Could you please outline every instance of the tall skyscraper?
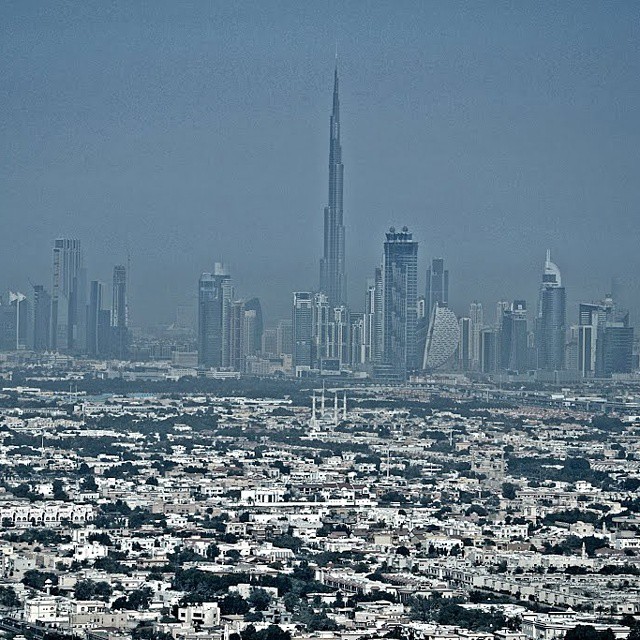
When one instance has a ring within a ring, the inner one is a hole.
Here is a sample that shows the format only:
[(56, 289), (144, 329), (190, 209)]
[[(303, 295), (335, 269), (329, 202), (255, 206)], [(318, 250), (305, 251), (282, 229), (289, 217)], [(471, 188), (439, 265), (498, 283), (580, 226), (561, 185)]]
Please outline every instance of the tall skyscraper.
[(78, 340), (82, 337), (80, 329), (84, 326), (85, 302), (86, 296), (83, 267), (83, 258), (80, 241), (76, 239), (55, 239), (53, 253), (53, 277), (51, 319), (51, 346), (55, 350), (73, 351), (78, 345)]
[(498, 358), (498, 331), (495, 329), (483, 329), (480, 334), (480, 352), (481, 356), (480, 361), (480, 372), (488, 374), (497, 372)]
[(629, 326), (629, 314), (617, 308), (611, 296), (607, 296), (600, 304), (580, 303), (579, 308), (578, 343), (578, 356), (577, 361), (578, 369), (583, 377), (609, 377), (615, 373), (630, 373), (632, 369), (634, 329)]
[(245, 349), (245, 313), (246, 309), (244, 300), (236, 300), (231, 303), (230, 310), (230, 361), (229, 365), (233, 370), (244, 373), (246, 356)]
[(419, 368), (416, 338), (417, 312), (417, 265), (418, 243), (414, 241), (407, 227), (403, 227), (399, 233), (391, 226), (384, 243), (383, 272), (383, 363), (393, 369), (398, 376), (406, 377), (408, 371)]
[(261, 352), (266, 355), (273, 355), (277, 354), (278, 350), (277, 329), (264, 329), (262, 337)]
[(340, 367), (351, 364), (350, 329), (350, 314), (348, 308), (344, 305), (333, 308), (330, 318), (329, 325), (328, 348), (328, 357), (338, 361)]
[(47, 351), (50, 347), (51, 311), (51, 296), (45, 289), (43, 285), (33, 285), (34, 295), (34, 326), (33, 343), (35, 351)]
[(125, 266), (121, 265), (114, 266), (113, 277), (112, 300), (111, 325), (112, 323), (112, 344), (113, 356), (118, 359), (125, 360), (128, 356), (128, 311), (127, 288), (127, 271)]
[(31, 345), (31, 341), (29, 333), (29, 329), (31, 317), (31, 311), (29, 303), (26, 296), (19, 292), (10, 292), (5, 300), (0, 295), (0, 351), (14, 351), (26, 348)]
[(202, 273), (199, 282), (198, 311), (198, 361), (200, 366), (207, 367), (213, 367), (230, 366), (231, 355), (230, 342), (230, 308), (232, 296), (232, 288), (230, 276), (221, 263), (216, 263), (213, 273)]
[(481, 358), (480, 341), (480, 336), (481, 332), (484, 327), (483, 307), (481, 302), (475, 301), (470, 304), (469, 316), (471, 321), (471, 368), (475, 370), (480, 369)]
[(258, 298), (252, 298), (233, 301), (230, 306), (230, 361), (229, 366), (234, 370), (240, 372), (246, 372), (247, 357), (255, 356), (261, 351), (263, 330), (261, 306)]
[(255, 355), (262, 351), (262, 341), (264, 329), (262, 310), (259, 298), (255, 297), (245, 301), (245, 319), (244, 323), (245, 341), (245, 355), (250, 356)]
[(578, 338), (578, 348), (577, 367), (579, 372), (582, 377), (591, 377), (595, 374), (597, 357), (597, 343), (598, 327), (605, 319), (602, 314), (601, 306), (597, 304), (581, 303), (579, 307)]
[(496, 304), (496, 311), (495, 328), (499, 330), (501, 329), (505, 313), (509, 311), (511, 306), (508, 300), (499, 300)]
[(381, 269), (377, 267), (374, 279), (368, 281), (365, 299), (365, 309), (362, 320), (362, 328), (361, 335), (362, 343), (359, 358), (352, 362), (362, 364), (380, 362), (382, 350), (381, 337), (382, 339), (382, 286)]
[(331, 310), (327, 294), (322, 293), (316, 293), (313, 297), (312, 336), (312, 363), (314, 367), (321, 368), (322, 361), (329, 357), (329, 325), (331, 317)]
[(431, 320), (431, 315), (436, 305), (444, 306), (448, 306), (449, 298), (449, 271), (444, 269), (444, 260), (441, 258), (436, 258), (432, 260), (431, 267), (427, 269), (426, 276), (425, 311), (425, 315), (428, 325)]
[(87, 318), (86, 345), (86, 352), (89, 357), (97, 357), (104, 354), (104, 344), (101, 340), (102, 336), (101, 325), (103, 308), (102, 310), (104, 288), (103, 284), (97, 281), (91, 281), (90, 286), (89, 300), (86, 311)]
[(292, 325), (293, 368), (296, 375), (301, 371), (305, 369), (310, 369), (313, 365), (313, 337), (314, 295), (310, 292), (293, 292)]
[(283, 355), (293, 355), (293, 333), (292, 320), (284, 319), (278, 321), (276, 329), (277, 335), (277, 345), (276, 354), (280, 356)]
[(566, 292), (562, 284), (560, 271), (556, 264), (551, 261), (550, 251), (547, 250), (540, 295), (537, 338), (538, 358), (538, 368), (547, 371), (555, 371), (564, 369), (565, 361), (566, 321)]
[(461, 371), (470, 371), (472, 359), (471, 356), (472, 352), (471, 348), (472, 344), (472, 326), (471, 319), (467, 317), (463, 317), (459, 319), (459, 333), (460, 333), (458, 349), (458, 366)]
[(423, 357), (422, 368), (426, 370), (435, 370), (449, 363), (459, 344), (460, 336), (460, 328), (455, 314), (449, 309), (436, 302), (431, 313), (431, 317)]
[(345, 230), (343, 220), (343, 175), (342, 152), (340, 137), (340, 116), (338, 70), (336, 64), (334, 76), (333, 103), (330, 119), (328, 203), (324, 210), (324, 251), (320, 266), (320, 291), (326, 294), (331, 308), (339, 306), (346, 302), (345, 243)]
[(529, 361), (527, 319), (526, 315), (527, 311), (526, 302), (522, 300), (516, 300), (511, 304), (509, 309), (503, 310), (500, 325), (498, 364), (502, 370), (520, 373), (525, 372), (528, 368)]

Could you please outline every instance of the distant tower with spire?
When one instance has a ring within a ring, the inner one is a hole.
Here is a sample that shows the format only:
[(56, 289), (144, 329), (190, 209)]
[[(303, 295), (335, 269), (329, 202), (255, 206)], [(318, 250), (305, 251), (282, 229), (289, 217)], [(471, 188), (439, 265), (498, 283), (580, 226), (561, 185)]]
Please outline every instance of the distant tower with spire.
[(537, 336), (538, 368), (547, 371), (556, 371), (565, 369), (566, 315), (566, 293), (562, 283), (561, 273), (557, 266), (551, 259), (551, 252), (547, 250), (540, 292), (537, 326)]
[(320, 290), (327, 295), (330, 307), (334, 308), (346, 303), (345, 244), (345, 231), (343, 219), (343, 176), (342, 151), (340, 139), (340, 124), (339, 85), (337, 59), (337, 53), (334, 75), (333, 104), (330, 119), (328, 203), (324, 210), (324, 251), (320, 266)]

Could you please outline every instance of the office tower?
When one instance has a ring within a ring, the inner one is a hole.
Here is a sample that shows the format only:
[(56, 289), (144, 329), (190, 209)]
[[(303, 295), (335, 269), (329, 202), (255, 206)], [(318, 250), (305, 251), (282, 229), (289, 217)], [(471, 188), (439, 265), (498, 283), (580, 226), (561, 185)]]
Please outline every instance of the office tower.
[(230, 303), (230, 368), (236, 371), (245, 372), (248, 357), (256, 356), (261, 350), (262, 344), (262, 315), (260, 302), (258, 298), (253, 298), (246, 300), (237, 300)]
[(497, 340), (498, 332), (494, 329), (483, 329), (480, 334), (480, 351), (481, 355), (480, 368), (481, 372), (487, 374), (495, 373), (497, 371), (498, 359), (498, 338)]
[(127, 274), (126, 266), (120, 265), (114, 266), (113, 277), (111, 318), (112, 330), (112, 354), (116, 359), (124, 360), (128, 358), (129, 345), (128, 324)]
[(505, 300), (501, 300), (496, 303), (496, 315), (495, 326), (497, 329), (501, 329), (503, 320), (504, 314), (510, 310), (510, 303)]
[(16, 348), (16, 312), (15, 305), (10, 304), (4, 300), (0, 299), (0, 351), (14, 351)]
[(240, 372), (244, 372), (245, 352), (245, 300), (236, 300), (231, 303), (230, 308), (230, 360), (229, 365), (231, 369)]
[(417, 263), (418, 243), (414, 241), (407, 227), (403, 227), (399, 233), (391, 226), (384, 243), (383, 270), (383, 363), (390, 367), (401, 377), (406, 377), (407, 372), (419, 367), (416, 339), (417, 309)]
[(325, 293), (317, 293), (313, 295), (312, 334), (312, 363), (314, 367), (321, 368), (321, 364), (323, 360), (329, 357), (329, 332), (330, 314), (331, 310), (328, 297)]
[(470, 317), (463, 317), (459, 319), (459, 335), (458, 358), (458, 366), (460, 371), (468, 371), (471, 369), (472, 357), (472, 325)]
[(376, 363), (382, 363), (384, 351), (384, 309), (383, 270), (381, 266), (375, 269), (374, 274), (374, 307), (373, 311), (374, 317), (374, 330), (372, 346), (372, 360)]
[(568, 337), (565, 348), (565, 369), (568, 371), (579, 371), (579, 362), (578, 364), (579, 356), (578, 352), (579, 344), (579, 325), (571, 325), (568, 330)]
[(578, 335), (578, 360), (577, 365), (578, 371), (582, 377), (592, 377), (595, 373), (596, 367), (598, 327), (600, 323), (605, 321), (604, 313), (599, 304), (580, 303), (579, 306)]
[(328, 347), (327, 352), (328, 358), (335, 360), (340, 368), (351, 363), (350, 330), (350, 313), (345, 305), (340, 305), (331, 311), (328, 329)]
[(382, 350), (381, 342), (382, 326), (382, 305), (381, 268), (376, 269), (375, 278), (368, 281), (365, 297), (365, 310), (362, 319), (362, 348), (358, 362), (361, 364), (380, 362)]
[(299, 371), (306, 369), (311, 369), (313, 365), (313, 337), (314, 315), (314, 295), (309, 292), (294, 292), (293, 297), (292, 320), (292, 339), (293, 355), (292, 359), (294, 371), (297, 376)]
[(611, 296), (607, 296), (600, 304), (580, 303), (579, 308), (578, 345), (578, 370), (583, 377), (609, 377), (615, 373), (631, 373), (633, 366), (633, 351), (634, 329), (629, 326), (629, 317), (628, 312), (618, 309)]
[(432, 371), (441, 367), (448, 363), (458, 347), (460, 335), (460, 331), (457, 318), (453, 312), (445, 306), (441, 306), (436, 302), (431, 312), (431, 317), (423, 356), (422, 369)]
[(232, 293), (232, 288), (230, 276), (219, 262), (215, 264), (214, 273), (202, 273), (199, 282), (198, 309), (198, 358), (199, 366), (206, 367), (214, 367), (229, 366), (230, 360), (230, 308)]
[(547, 371), (563, 370), (565, 364), (566, 316), (566, 294), (565, 289), (562, 285), (560, 270), (551, 260), (549, 249), (546, 258), (540, 294), (537, 343), (538, 353), (538, 368)]
[(634, 329), (625, 322), (608, 322), (604, 328), (601, 338), (598, 339), (602, 341), (601, 357), (598, 362), (596, 373), (597, 377), (609, 377), (613, 374), (618, 374), (631, 373), (633, 368), (633, 353)]
[[(51, 345), (54, 350), (73, 351), (77, 346), (79, 317), (84, 314), (85, 288), (82, 251), (79, 239), (55, 239), (53, 253), (53, 279), (51, 313)], [(80, 320), (80, 327), (84, 326), (84, 320)]]
[(484, 326), (483, 310), (482, 303), (475, 301), (470, 304), (469, 315), (471, 323), (471, 367), (474, 371), (480, 369), (480, 334)]
[(253, 297), (245, 301), (245, 318), (244, 322), (245, 340), (245, 355), (249, 356), (258, 354), (262, 349), (262, 339), (264, 330), (262, 309), (259, 298)]
[(91, 281), (90, 286), (89, 300), (86, 310), (87, 317), (86, 346), (86, 352), (89, 357), (95, 358), (103, 355), (105, 345), (101, 338), (103, 337), (101, 332), (103, 318), (102, 311), (104, 289), (103, 284), (97, 281)]
[(367, 315), (364, 313), (350, 313), (350, 362), (353, 367), (357, 368), (365, 364), (370, 361), (370, 342), (368, 342), (368, 336), (366, 328), (366, 321)]
[(293, 355), (293, 328), (292, 321), (283, 319), (278, 322), (276, 327), (277, 335), (277, 348), (276, 353), (278, 356), (287, 355)]
[(426, 283), (425, 306), (424, 316), (427, 318), (427, 326), (431, 321), (431, 316), (436, 305), (444, 306), (448, 306), (449, 298), (449, 271), (444, 269), (444, 260), (441, 258), (436, 258), (432, 260), (431, 267), (426, 270)]
[(277, 329), (265, 329), (263, 332), (262, 339), (261, 350), (263, 354), (274, 355), (278, 353), (278, 333)]
[(498, 367), (503, 370), (518, 373), (524, 372), (528, 369), (529, 361), (527, 318), (527, 311), (526, 302), (522, 300), (515, 300), (508, 309), (503, 310), (500, 324), (499, 343)]
[(33, 285), (34, 297), (33, 303), (34, 309), (33, 345), (35, 351), (47, 351), (50, 347), (51, 311), (51, 296), (45, 289), (43, 285)]
[(338, 72), (336, 64), (334, 76), (333, 105), (330, 119), (328, 203), (324, 210), (324, 253), (320, 265), (320, 291), (326, 294), (332, 308), (346, 303), (345, 246), (345, 230), (343, 222), (343, 175), (342, 152), (340, 138), (340, 120), (338, 86)]
[(198, 365), (205, 367), (221, 367), (222, 349), (222, 304), (214, 277), (211, 273), (203, 273), (199, 279), (198, 326)]
[(14, 351), (25, 348), (30, 342), (29, 335), (30, 313), (29, 303), (25, 295), (21, 293), (10, 292), (6, 299), (0, 298), (0, 350), (5, 351)]

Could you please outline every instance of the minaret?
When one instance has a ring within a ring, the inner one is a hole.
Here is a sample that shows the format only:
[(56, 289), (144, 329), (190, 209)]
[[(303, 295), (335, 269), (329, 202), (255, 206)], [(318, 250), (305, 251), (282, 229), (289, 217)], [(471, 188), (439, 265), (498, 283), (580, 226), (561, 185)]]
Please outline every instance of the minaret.
[(337, 59), (334, 75), (333, 106), (330, 118), (329, 175), (328, 203), (324, 210), (324, 252), (320, 267), (320, 290), (328, 296), (330, 306), (334, 308), (346, 303), (345, 262), (345, 231), (343, 221), (343, 174), (342, 153), (340, 137), (339, 90)]

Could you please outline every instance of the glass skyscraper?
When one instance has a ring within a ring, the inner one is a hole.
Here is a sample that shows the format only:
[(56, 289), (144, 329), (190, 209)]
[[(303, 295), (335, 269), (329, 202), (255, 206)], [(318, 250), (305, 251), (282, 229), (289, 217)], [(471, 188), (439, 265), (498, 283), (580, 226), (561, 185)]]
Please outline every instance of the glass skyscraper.
[(86, 278), (83, 267), (83, 258), (80, 241), (76, 239), (59, 238), (55, 240), (53, 252), (53, 279), (51, 309), (51, 345), (54, 350), (60, 350), (71, 351), (79, 345), (83, 348), (82, 335), (86, 327), (86, 314), (84, 308), (86, 304)]
[(384, 251), (382, 275), (383, 281), (383, 362), (401, 376), (406, 377), (408, 371), (414, 370), (419, 367), (416, 338), (417, 312), (417, 265), (418, 243), (412, 239), (412, 235), (405, 226), (398, 232), (391, 226), (384, 243)]
[(550, 251), (547, 251), (540, 294), (537, 332), (538, 368), (547, 371), (556, 371), (565, 369), (566, 315), (566, 293), (562, 283), (560, 271), (556, 264), (551, 261)]
[(203, 367), (213, 367), (230, 366), (230, 307), (232, 295), (231, 277), (221, 264), (216, 263), (213, 273), (202, 273), (199, 282), (198, 313), (198, 364)]

